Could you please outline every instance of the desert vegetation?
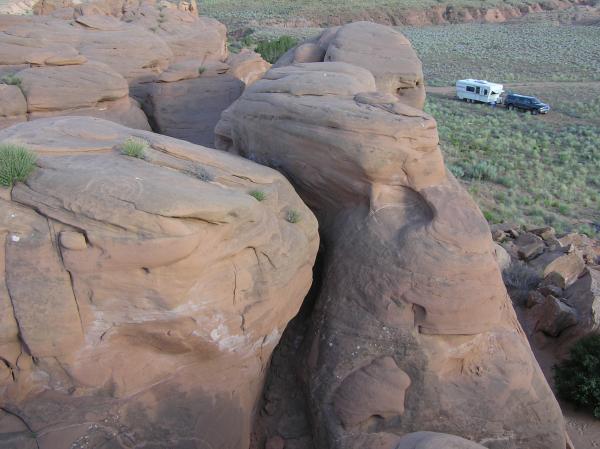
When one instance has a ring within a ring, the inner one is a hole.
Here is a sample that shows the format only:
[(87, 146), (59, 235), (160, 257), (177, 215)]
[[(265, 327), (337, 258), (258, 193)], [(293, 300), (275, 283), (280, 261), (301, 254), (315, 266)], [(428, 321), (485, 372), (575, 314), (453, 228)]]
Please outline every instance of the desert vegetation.
[(2, 143), (0, 146), (0, 186), (7, 187), (11, 187), (17, 182), (24, 182), (30, 174), (34, 171), (36, 158), (35, 154), (22, 145), (10, 143)]
[(279, 58), (291, 48), (297, 45), (298, 41), (296, 38), (286, 35), (285, 35), (273, 40), (269, 40), (269, 39), (258, 41), (255, 47), (255, 51), (261, 55), (266, 60), (271, 63), (275, 63)]
[(591, 225), (597, 221), (600, 206), (600, 126), (583, 124), (569, 124), (559, 125), (540, 120), (535, 116), (482, 105), (465, 104), (453, 99), (430, 96), (425, 109), (437, 119), (443, 151), (449, 168), (456, 177), (464, 181), (482, 208), (487, 219), (492, 222), (511, 221), (540, 225), (547, 224), (554, 226), (559, 232), (577, 230), (593, 236), (600, 230)]
[(148, 143), (144, 140), (140, 138), (134, 137), (129, 137), (122, 145), (121, 152), (125, 155), (131, 157), (143, 159), (145, 157), (145, 153), (148, 148)]
[(598, 37), (598, 28), (594, 26), (557, 26), (551, 22), (541, 22), (522, 24), (463, 24), (422, 28), (408, 27), (399, 28), (411, 41), (423, 62), (423, 69), (428, 85), (436, 86), (451, 85), (458, 79), (473, 77), (501, 82), (544, 81), (567, 81), (600, 80), (600, 47), (596, 45)]
[(266, 195), (263, 191), (259, 190), (253, 190), (249, 192), (249, 195), (256, 199), (257, 201), (261, 202), (265, 200), (266, 199)]
[(591, 411), (596, 418), (600, 418), (600, 335), (592, 335), (582, 339), (573, 346), (570, 352), (570, 357), (555, 367), (555, 383), (557, 391), (560, 397), (575, 404)]

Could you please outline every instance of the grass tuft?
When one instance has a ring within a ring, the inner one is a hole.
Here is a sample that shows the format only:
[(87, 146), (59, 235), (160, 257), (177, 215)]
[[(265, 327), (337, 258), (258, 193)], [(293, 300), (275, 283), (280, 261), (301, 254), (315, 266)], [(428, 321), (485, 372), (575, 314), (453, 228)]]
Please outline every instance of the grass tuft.
[(8, 74), (10, 75), (6, 75), (1, 78), (0, 79), (1, 82), (5, 84), (12, 85), (20, 86), (21, 84), (21, 79), (15, 75), (13, 74)]
[(148, 142), (140, 138), (134, 137), (129, 137), (123, 144), (121, 150), (122, 154), (131, 157), (142, 159), (145, 157), (145, 152), (148, 148)]
[(210, 172), (205, 168), (201, 166), (197, 166), (194, 170), (194, 173), (197, 178), (205, 182), (208, 182), (213, 181), (214, 177), (212, 173)]
[(254, 190), (249, 192), (249, 195), (253, 197), (258, 201), (261, 202), (265, 200), (266, 198), (266, 194), (262, 191), (258, 190)]
[(35, 154), (30, 151), (25, 147), (21, 145), (8, 143), (2, 143), (0, 146), (0, 185), (6, 187), (11, 187), (17, 182), (24, 182), (30, 174), (34, 171), (36, 158)]
[(296, 223), (300, 221), (301, 217), (300, 213), (298, 211), (294, 210), (289, 210), (286, 214), (286, 221), (288, 221), (290, 223)]
[(198, 74), (201, 75), (206, 71), (206, 67), (202, 66), (198, 68)]

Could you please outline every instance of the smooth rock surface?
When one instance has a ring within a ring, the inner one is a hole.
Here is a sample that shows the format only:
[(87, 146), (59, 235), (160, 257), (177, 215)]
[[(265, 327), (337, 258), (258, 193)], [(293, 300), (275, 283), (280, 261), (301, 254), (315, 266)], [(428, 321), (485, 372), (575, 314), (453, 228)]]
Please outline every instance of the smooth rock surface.
[(303, 43), (287, 52), (274, 66), (279, 67), (296, 63), (315, 62), (345, 62), (371, 71), (375, 79), (378, 91), (398, 96), (403, 103), (419, 109), (423, 108), (425, 101), (425, 87), (421, 63), (410, 43), (402, 34), (388, 27), (370, 22), (355, 22), (343, 26), (327, 29), (319, 36)]
[[(285, 173), (318, 217), (324, 250), (321, 282), (304, 347), (304, 379), (316, 448), (333, 449), (392, 447), (394, 435), (423, 429), (452, 434), (497, 447), (526, 447), (530, 449), (564, 449), (566, 439), (563, 417), (517, 320), (493, 254), (493, 244), (487, 222), (473, 201), (444, 166), (434, 119), (393, 93), (377, 91), (376, 76), (367, 69), (341, 62), (319, 62), (278, 66), (249, 88), (225, 113), (216, 130), (219, 148), (274, 167)], [(372, 381), (368, 371), (360, 371), (382, 359), (391, 361), (389, 371), (373, 370), (382, 381)]]
[[(90, 117), (63, 117), (31, 121), (0, 131), (0, 141), (17, 141), (38, 153), (37, 168), (27, 181), (1, 191), (0, 202), (0, 356), (3, 369), (0, 373), (0, 440), (15, 448), (63, 449), (73, 447), (147, 447), (185, 449), (192, 447), (248, 448), (252, 421), (270, 354), (289, 320), (296, 314), (312, 281), (312, 268), (319, 242), (316, 219), (283, 176), (273, 170), (215, 150)], [(121, 146), (131, 135), (149, 142), (143, 160), (121, 155)], [(285, 219), (291, 209), (303, 216), (296, 224)], [(263, 191), (266, 198), (260, 203), (248, 193), (253, 190)]]

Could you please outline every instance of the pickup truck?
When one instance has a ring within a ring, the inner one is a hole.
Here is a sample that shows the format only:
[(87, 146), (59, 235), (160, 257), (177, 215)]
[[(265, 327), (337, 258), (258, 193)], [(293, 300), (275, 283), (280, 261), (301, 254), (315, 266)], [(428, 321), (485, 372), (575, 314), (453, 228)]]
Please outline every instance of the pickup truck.
[(515, 94), (508, 94), (504, 100), (504, 104), (507, 109), (515, 109), (525, 111), (529, 111), (533, 114), (545, 114), (549, 112), (550, 108), (548, 104), (542, 102), (535, 97)]

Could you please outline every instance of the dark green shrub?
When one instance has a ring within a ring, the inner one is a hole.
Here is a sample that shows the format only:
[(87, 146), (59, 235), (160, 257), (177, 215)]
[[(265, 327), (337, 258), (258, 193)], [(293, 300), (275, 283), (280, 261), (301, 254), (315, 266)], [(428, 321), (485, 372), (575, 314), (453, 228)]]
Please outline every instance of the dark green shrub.
[(35, 168), (36, 155), (23, 146), (16, 144), (4, 143), (0, 145), (0, 186), (9, 187), (20, 181), (25, 181)]
[(596, 418), (600, 418), (600, 335), (592, 335), (579, 340), (571, 349), (569, 358), (554, 367), (554, 375), (555, 383), (558, 395), (562, 398), (590, 410)]
[(272, 64), (276, 62), (281, 56), (298, 43), (298, 40), (290, 36), (282, 36), (276, 40), (261, 41), (256, 46), (255, 51), (261, 55), (265, 60)]

